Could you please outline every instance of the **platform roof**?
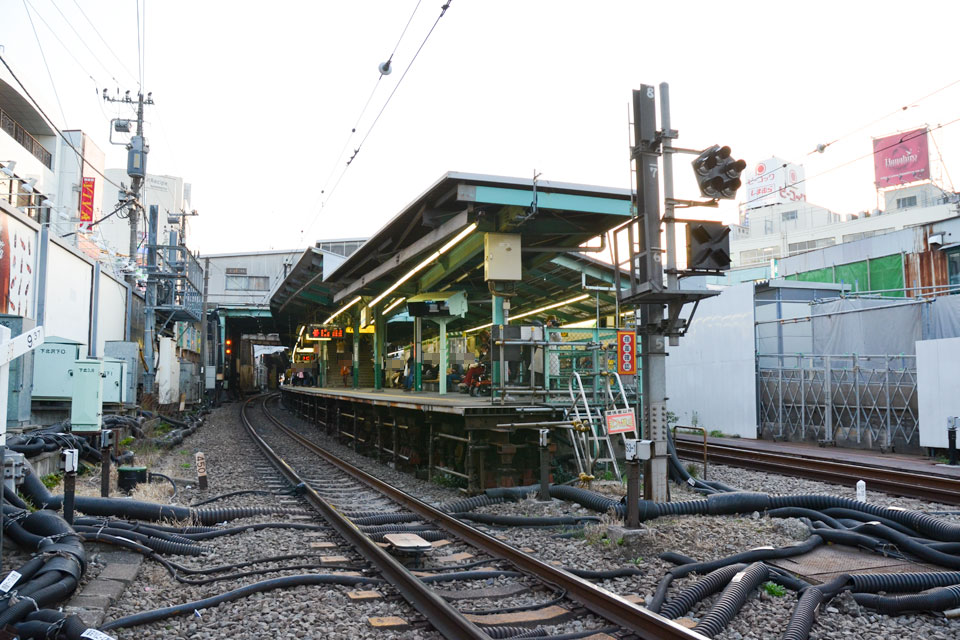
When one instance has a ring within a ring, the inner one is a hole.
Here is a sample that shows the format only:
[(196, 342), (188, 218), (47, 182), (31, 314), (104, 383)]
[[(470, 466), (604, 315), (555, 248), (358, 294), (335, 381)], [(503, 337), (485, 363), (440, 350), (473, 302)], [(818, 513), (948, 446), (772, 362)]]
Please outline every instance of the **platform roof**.
[[(629, 220), (632, 210), (630, 190), (555, 182), (527, 179), (451, 172), (444, 175), (397, 214), (353, 254), (324, 278), (321, 256), (309, 249), (273, 295), (270, 302), (275, 314), (299, 309), (304, 321), (320, 322), (359, 296), (363, 302), (354, 307), (375, 304), (380, 310), (405, 296), (434, 291), (466, 291), (471, 311), (465, 320), (450, 326), (451, 330), (470, 328), (491, 321), (491, 294), (483, 273), (485, 231), (521, 234), (523, 279), (515, 283), (498, 283), (499, 290), (513, 295), (511, 316), (577, 297), (581, 299), (549, 311), (567, 322), (595, 317), (598, 296), (604, 314), (615, 304), (613, 292), (581, 289), (584, 280), (591, 286), (610, 286), (614, 277), (611, 265), (590, 256), (608, 257), (607, 249), (588, 255), (579, 246)], [(400, 303), (391, 313), (402, 313), (405, 307)]]

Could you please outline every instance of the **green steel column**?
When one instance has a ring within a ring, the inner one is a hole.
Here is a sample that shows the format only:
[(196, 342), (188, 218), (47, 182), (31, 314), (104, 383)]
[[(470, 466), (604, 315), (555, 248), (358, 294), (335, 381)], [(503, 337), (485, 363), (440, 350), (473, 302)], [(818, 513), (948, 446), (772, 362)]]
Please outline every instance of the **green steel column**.
[[(505, 315), (503, 305), (505, 298), (494, 295), (492, 298), (492, 322), (494, 326), (504, 324)], [(493, 357), (493, 351), (491, 347), (490, 354), (492, 375), (491, 376), (492, 383), (494, 387), (499, 386), (501, 379), (501, 374), (499, 366), (499, 359)], [(493, 335), (493, 330), (490, 334)]]
[(371, 311), (374, 313), (374, 328), (375, 332), (374, 337), (374, 372), (375, 378), (374, 385), (374, 389), (378, 390), (382, 390), (382, 362), (384, 350), (384, 335), (386, 323), (380, 312), (381, 306), (379, 306)]
[(352, 361), (352, 389), (359, 389), (359, 355), (360, 333), (360, 317), (358, 312), (352, 315), (354, 323)]

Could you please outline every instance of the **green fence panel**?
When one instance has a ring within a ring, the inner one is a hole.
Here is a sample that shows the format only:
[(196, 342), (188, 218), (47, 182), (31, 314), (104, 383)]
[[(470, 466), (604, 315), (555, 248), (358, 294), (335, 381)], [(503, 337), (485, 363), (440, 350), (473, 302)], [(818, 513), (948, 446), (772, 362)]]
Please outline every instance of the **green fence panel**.
[(903, 258), (901, 254), (896, 254), (870, 260), (871, 289), (877, 291), (882, 290), (899, 289), (899, 291), (889, 291), (882, 294), (887, 297), (904, 297), (903, 287), (905, 286), (903, 275)]
[(868, 280), (868, 270), (866, 261), (860, 261), (836, 266), (835, 271), (835, 282), (844, 284), (849, 287), (849, 291), (853, 293), (863, 292), (876, 287), (876, 285)]

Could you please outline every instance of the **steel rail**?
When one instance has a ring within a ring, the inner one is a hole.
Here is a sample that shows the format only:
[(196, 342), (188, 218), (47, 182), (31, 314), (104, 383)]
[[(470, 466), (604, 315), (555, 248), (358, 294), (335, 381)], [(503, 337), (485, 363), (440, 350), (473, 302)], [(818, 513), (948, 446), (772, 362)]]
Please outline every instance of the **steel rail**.
[(648, 610), (567, 571), (546, 563), (467, 524), (342, 460), (284, 425), (265, 409), (264, 413), (278, 429), (309, 450), (356, 479), (462, 540), (492, 556), (509, 562), (521, 571), (528, 573), (567, 592), (568, 596), (593, 613), (633, 632), (645, 640), (709, 640), (705, 636)]
[[(845, 485), (853, 486), (860, 480), (867, 482), (870, 489), (897, 495), (948, 504), (960, 504), (960, 479), (934, 474), (927, 474), (814, 457), (807, 454), (802, 455), (765, 451), (723, 443), (709, 442), (707, 446), (710, 464), (722, 464), (759, 471)], [(678, 456), (685, 459), (694, 460), (703, 453), (701, 445), (679, 437), (675, 442)]]
[[(294, 485), (302, 485), (305, 489), (303, 495), (321, 514), (328, 523), (364, 557), (378, 569), (386, 580), (446, 638), (451, 639), (490, 640), (490, 636), (433, 591), (339, 512), (305, 482), (299, 476), (256, 432), (245, 413), (248, 406), (256, 397), (244, 403), (241, 412), (241, 418), (249, 434), (276, 468)], [(272, 418), (264, 406), (267, 398), (263, 398), (265, 415)]]

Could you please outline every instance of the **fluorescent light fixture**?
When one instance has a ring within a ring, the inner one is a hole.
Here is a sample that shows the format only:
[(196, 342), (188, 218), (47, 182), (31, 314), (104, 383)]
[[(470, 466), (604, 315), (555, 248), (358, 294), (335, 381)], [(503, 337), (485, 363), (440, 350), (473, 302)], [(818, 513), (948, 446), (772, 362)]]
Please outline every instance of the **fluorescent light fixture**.
[(357, 297), (342, 307), (328, 318), (326, 320), (323, 324), (330, 324), (334, 319), (345, 311), (349, 308), (361, 301), (361, 297), (357, 295)]
[(481, 330), (492, 326), (493, 324), (492, 322), (483, 325), (464, 330), (463, 333), (465, 334)]
[(594, 328), (596, 324), (596, 318), (570, 323), (561, 325), (561, 328), (565, 329), (572, 328)]
[(509, 320), (511, 321), (537, 314), (549, 310), (561, 307), (584, 300), (590, 297), (590, 294), (583, 294), (573, 298), (546, 306), (510, 317)]
[[(552, 304), (533, 310), (515, 315), (509, 318), (510, 321), (537, 314), (549, 310), (575, 303), (591, 297), (590, 294), (583, 294), (567, 300)], [(492, 322), (483, 325), (464, 330), (463, 334), (466, 334), (493, 326)]]
[(477, 223), (471, 223), (438, 250), (434, 252), (378, 296), (371, 301), (370, 306), (374, 306), (408, 280), (431, 264), (441, 255), (454, 247), (476, 229)]
[(406, 297), (401, 297), (396, 300), (389, 305), (381, 312), (381, 316), (384, 316), (390, 311), (406, 300)]

